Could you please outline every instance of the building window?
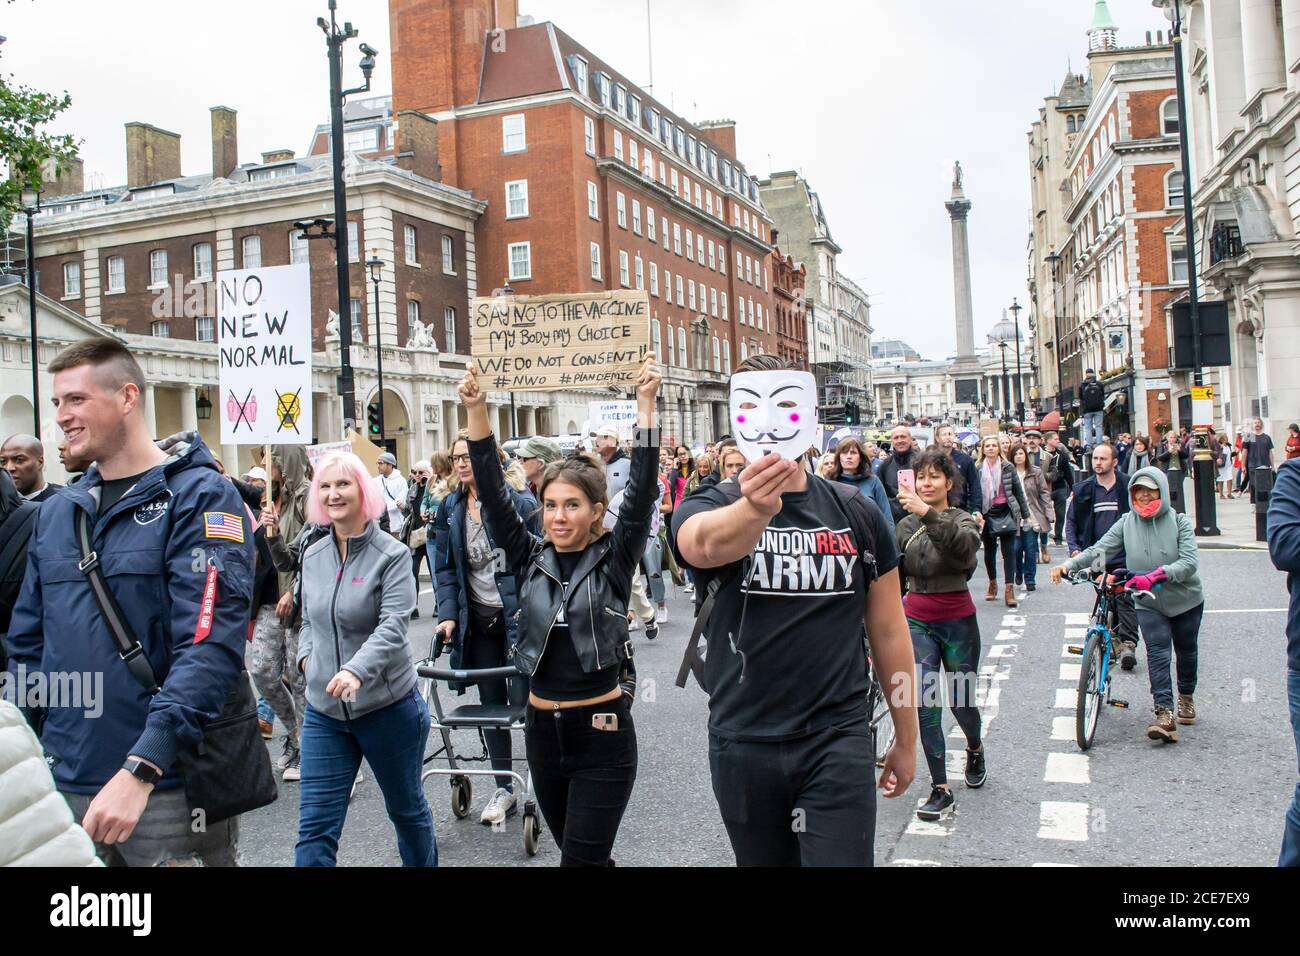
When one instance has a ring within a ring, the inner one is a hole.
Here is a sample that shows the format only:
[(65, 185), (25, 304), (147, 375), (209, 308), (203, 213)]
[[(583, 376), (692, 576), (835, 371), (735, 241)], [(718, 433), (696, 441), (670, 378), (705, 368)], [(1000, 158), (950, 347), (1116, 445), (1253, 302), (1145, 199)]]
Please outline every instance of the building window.
[(748, 349), (746, 340), (742, 338), (739, 344), (740, 356), (743, 363), (748, 357)]
[(689, 304), (689, 308), (691, 312), (697, 311), (697, 299), (695, 282), (692, 280), (687, 282), (687, 287)]
[(648, 240), (652, 243), (657, 242), (656, 225), (656, 216), (655, 211), (652, 207), (646, 206), (646, 235)]
[(728, 313), (728, 298), (725, 289), (721, 294), (721, 313), (720, 318), (724, 323), (729, 320)]
[(420, 319), (420, 302), (410, 298), (407, 303), (407, 328), (408, 332), (407, 339), (408, 343), (414, 340), (421, 324)]
[(691, 181), (684, 173), (681, 178), (682, 188), (682, 197), (686, 203), (690, 204), (691, 198)]
[(1188, 283), (1188, 265), (1186, 244), (1180, 243), (1176, 244), (1170, 243), (1171, 266), (1170, 273), (1170, 282), (1179, 284)]
[(151, 323), (151, 335), (155, 337), (170, 337), (169, 322), (166, 320), (156, 320)]
[(531, 279), (531, 242), (521, 242), (508, 245), (509, 274), (508, 278), (512, 280), (524, 280)]
[(731, 374), (731, 361), (729, 340), (724, 340), (723, 347), (723, 373), (728, 376)]
[(194, 277), (196, 281), (212, 279), (212, 245), (206, 242), (197, 244), (193, 247), (194, 269)]
[(756, 327), (760, 330), (764, 330), (764, 321), (761, 303), (757, 303), (755, 306), (756, 316)]
[(634, 199), (632, 203), (632, 231), (638, 235), (642, 234), (641, 205), (639, 200)]
[(379, 139), (379, 130), (376, 126), (370, 128), (345, 132), (345, 151), (350, 152), (369, 152), (378, 149)]
[(712, 337), (712, 367), (715, 372), (721, 371), (721, 351), (719, 338), (716, 335)]
[(677, 330), (678, 344), (678, 351), (681, 358), (681, 363), (684, 368), (690, 365), (688, 356), (686, 332), (684, 326), (679, 326)]
[(673, 304), (672, 285), (672, 274), (669, 270), (665, 269), (664, 274), (664, 293), (665, 301), (669, 304)]
[(584, 96), (588, 96), (588, 66), (587, 61), (583, 58), (575, 55), (572, 59), (572, 65), (577, 91)]
[(710, 313), (714, 318), (718, 317), (718, 300), (717, 291), (714, 287), (709, 290), (710, 294)]
[(262, 264), (260, 236), (247, 236), (242, 239), (242, 268), (247, 269), (253, 269), (260, 268)]
[(63, 265), (64, 298), (80, 297), (81, 293), (82, 279), (81, 264), (77, 262), (68, 262)]
[(309, 241), (304, 233), (299, 230), (291, 230), (290, 235), (290, 264), (299, 264), (309, 262)]
[(619, 265), (620, 285), (626, 288), (629, 286), (629, 262), (628, 253), (624, 250), (620, 250), (619, 255)]
[(679, 175), (677, 170), (674, 168), (670, 170), (670, 183), (672, 192), (676, 195), (680, 195), (679, 188)]
[(349, 306), (351, 322), (351, 332), (353, 344), (363, 341), (362, 315), (360, 299), (353, 298), (349, 300)]
[(624, 160), (623, 138), (620, 131), (616, 130), (613, 133), (613, 154), (616, 159), (620, 161)]
[(702, 266), (704, 263), (704, 235), (697, 233), (696, 238), (696, 259)]
[(506, 191), (507, 205), (506, 218), (511, 219), (527, 217), (529, 213), (528, 208), (528, 180), (519, 180), (517, 181), (510, 181), (506, 183)]
[(455, 353), (456, 350), (456, 311), (454, 307), (446, 307), (444, 313), (444, 351)]
[(644, 155), (642, 167), (643, 176), (648, 179), (654, 180), (654, 157), (648, 145), (644, 151)]
[(651, 325), (651, 343), (657, 362), (663, 363), (663, 357), (661, 339), (661, 326), (658, 319), (653, 319)]
[(686, 231), (685, 241), (686, 249), (686, 256), (689, 261), (694, 261), (694, 245), (692, 231), (688, 228)]
[(694, 203), (697, 208), (702, 208), (701, 191), (701, 187), (698, 181), (694, 183)]
[(676, 303), (679, 306), (683, 305), (684, 301), (683, 277), (680, 273), (675, 276)]
[(1164, 102), (1161, 109), (1162, 123), (1162, 133), (1166, 136), (1179, 136), (1180, 130), (1177, 98), (1170, 98)]
[(503, 153), (512, 153), (524, 151), (526, 146), (525, 117), (522, 113), (503, 117)]
[(640, 159), (638, 142), (633, 138), (629, 137), (628, 150), (629, 164), (635, 169), (640, 168)]
[(676, 336), (672, 324), (666, 324), (667, 337), (667, 364), (672, 366), (677, 364), (677, 359)]
[(584, 145), (586, 153), (594, 157), (596, 155), (595, 132), (595, 123), (593, 118), (589, 117), (584, 117)]
[(679, 256), (682, 254), (681, 241), (681, 229), (679, 223), (674, 223), (672, 227), (673, 239), (673, 249), (675, 254)]
[(650, 292), (652, 296), (659, 296), (658, 269), (657, 264), (652, 261), (649, 265)]
[(638, 254), (635, 260), (635, 287), (639, 290), (645, 289), (644, 282), (644, 269), (642, 257)]
[(354, 221), (349, 221), (347, 225), (348, 241), (348, 257), (350, 262), (355, 262), (359, 261), (359, 243), (358, 239), (359, 227), (358, 223)]
[(442, 250), (442, 269), (445, 274), (455, 275), (454, 262), (454, 242), (452, 237), (444, 235), (441, 240)]
[(620, 115), (624, 114), (626, 107), (626, 99), (627, 93), (626, 88), (621, 85), (617, 85), (614, 89), (613, 108)]
[(707, 244), (708, 256), (708, 263), (710, 270), (716, 271), (716, 250), (714, 241), (710, 239)]
[(1167, 208), (1181, 208), (1184, 201), (1184, 176), (1179, 170), (1173, 170), (1168, 175), (1166, 181)]
[(642, 121), (641, 118), (641, 99), (633, 94), (629, 99), (629, 117), (636, 125), (640, 126)]
[(662, 238), (663, 249), (668, 252), (669, 248), (669, 228), (666, 216), (662, 216), (660, 220), (660, 226)]
[(151, 250), (150, 255), (150, 287), (166, 287), (169, 281), (168, 254), (166, 250)]
[(407, 223), (404, 227), (404, 246), (405, 262), (409, 265), (418, 266), (418, 254), (417, 238), (418, 240), (417, 228), (413, 225)]
[(1067, 116), (1067, 133), (1075, 133), (1076, 131), (1075, 118), (1073, 114)]
[(213, 317), (205, 317), (201, 316), (195, 318), (195, 335), (196, 341), (203, 342), (215, 342), (214, 327), (214, 321)]
[(601, 248), (599, 244), (595, 242), (590, 242), (590, 257), (591, 277), (597, 280), (601, 280), (603, 276), (601, 265)]
[(626, 203), (625, 195), (621, 192), (616, 193), (616, 216), (617, 224), (620, 228), (627, 229)]
[(587, 186), (588, 214), (591, 219), (595, 220), (599, 220), (599, 208), (598, 189), (596, 183), (589, 181)]

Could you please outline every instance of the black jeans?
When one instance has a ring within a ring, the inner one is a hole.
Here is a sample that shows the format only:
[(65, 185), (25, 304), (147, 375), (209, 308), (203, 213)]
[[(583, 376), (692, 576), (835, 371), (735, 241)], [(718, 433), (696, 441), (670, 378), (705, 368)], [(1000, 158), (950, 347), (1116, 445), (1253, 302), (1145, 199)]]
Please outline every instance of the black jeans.
[(1130, 642), (1135, 645), (1139, 643), (1138, 617), (1132, 594), (1125, 592), (1116, 596), (1115, 605), (1117, 618), (1116, 635), (1121, 642)]
[[(587, 706), (549, 711), (530, 706), (527, 710), (525, 738), (528, 761), (539, 806), (561, 852), (561, 866), (608, 866), (615, 838), (635, 782), (638, 760), (636, 735), (627, 697), (622, 694), (618, 699)], [(617, 730), (597, 730), (593, 725), (594, 714), (615, 714), (618, 724)]]
[(1064, 542), (1064, 527), (1066, 516), (1067, 504), (1071, 494), (1070, 489), (1062, 487), (1051, 491), (1055, 514), (1055, 520), (1053, 532), (1054, 543), (1060, 544)]
[(864, 715), (798, 739), (767, 742), (735, 741), (710, 734), (710, 768), (714, 793), (739, 866), (873, 866), (876, 806), (875, 770), (869, 725)]
[[(508, 666), (504, 613), (502, 609), (472, 604), (469, 617), (470, 631), (465, 640), (462, 667), (466, 669), (482, 669)], [(477, 683), (479, 698), (481, 704), (524, 706), (528, 698), (528, 680), (521, 674), (518, 678), (498, 678)], [(484, 730), (483, 734), (494, 771), (507, 771), (511, 769), (512, 755), (511, 733), (507, 730)], [(513, 782), (509, 776), (499, 775), (495, 779), (498, 787), (513, 791)]]
[(996, 584), (997, 580), (997, 550), (1001, 548), (1004, 578), (1007, 584), (1013, 584), (1015, 575), (1015, 547), (1018, 535), (1010, 534), (995, 537), (989, 533), (987, 520), (981, 533), (984, 541), (986, 571), (990, 582)]
[(1136, 611), (1145, 638), (1150, 685), (1154, 704), (1158, 708), (1173, 709), (1174, 704), (1170, 670), (1171, 659), (1176, 654), (1177, 687), (1180, 695), (1193, 695), (1197, 685), (1198, 659), (1198, 637), (1204, 609), (1204, 603), (1172, 617), (1166, 617), (1155, 610), (1141, 609)]

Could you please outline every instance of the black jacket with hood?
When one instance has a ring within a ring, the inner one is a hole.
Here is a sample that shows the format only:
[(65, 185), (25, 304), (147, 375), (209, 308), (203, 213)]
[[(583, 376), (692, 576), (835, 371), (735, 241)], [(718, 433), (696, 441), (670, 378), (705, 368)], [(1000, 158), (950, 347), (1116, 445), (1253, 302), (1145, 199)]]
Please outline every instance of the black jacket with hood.
[(39, 505), (24, 498), (18, 491), (9, 473), (0, 469), (0, 673), (5, 669), (7, 657), (4, 645), (4, 638), (9, 628), (10, 619), (22, 584), (27, 565), (27, 544), (30, 539)]

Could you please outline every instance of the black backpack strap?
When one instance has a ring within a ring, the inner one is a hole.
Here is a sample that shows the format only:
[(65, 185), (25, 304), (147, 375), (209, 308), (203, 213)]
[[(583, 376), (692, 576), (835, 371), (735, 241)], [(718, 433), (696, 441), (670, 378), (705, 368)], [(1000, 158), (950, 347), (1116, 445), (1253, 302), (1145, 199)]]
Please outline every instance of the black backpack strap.
[(88, 514), (82, 507), (76, 507), (77, 538), (82, 559), (78, 566), (90, 583), (92, 593), (117, 648), (119, 655), (130, 671), (134, 679), (152, 695), (159, 691), (155, 675), (149, 662), (109, 588), (101, 570), (97, 553), (92, 549)]
[(699, 652), (699, 641), (712, 615), (718, 594), (724, 587), (729, 587), (740, 575), (749, 562), (747, 557), (726, 573), (712, 578), (706, 588), (706, 594), (697, 613), (693, 629), (687, 643), (675, 682), (677, 687), (682, 688), (686, 686), (688, 673), (693, 673), (699, 686), (708, 693), (704, 678), (704, 659)]
[[(26, 558), (27, 547), (31, 532), (31, 526), (39, 509), (39, 505), (30, 501), (23, 501), (0, 525), (0, 537), (5, 543), (0, 553), (0, 582), (7, 582), (13, 579), (13, 569)], [(23, 574), (19, 573), (16, 578), (21, 582)]]
[(838, 482), (827, 482), (837, 494), (836, 500), (857, 541), (864, 574), (864, 588), (868, 589), (878, 576), (876, 569), (873, 534), (850, 504), (853, 499), (861, 496), (856, 487)]

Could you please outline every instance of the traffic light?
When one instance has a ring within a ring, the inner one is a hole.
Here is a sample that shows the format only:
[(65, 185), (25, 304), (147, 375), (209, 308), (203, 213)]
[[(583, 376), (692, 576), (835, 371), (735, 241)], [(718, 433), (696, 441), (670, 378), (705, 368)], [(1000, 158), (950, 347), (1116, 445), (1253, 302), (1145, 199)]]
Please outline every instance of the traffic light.
[(372, 436), (380, 436), (382, 430), (380, 424), (380, 410), (377, 402), (372, 402), (367, 405), (367, 414), (369, 434)]
[(847, 401), (844, 408), (845, 425), (855, 425), (859, 424), (859, 411), (856, 401)]

